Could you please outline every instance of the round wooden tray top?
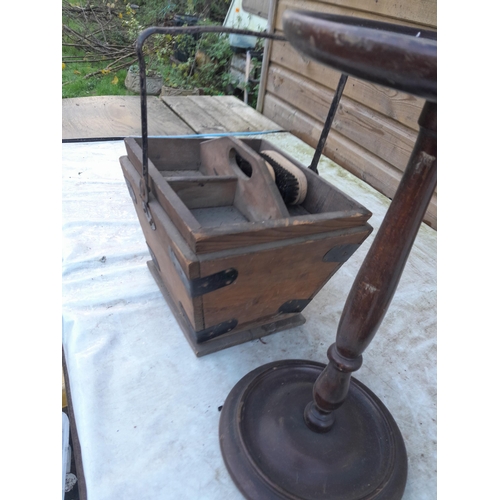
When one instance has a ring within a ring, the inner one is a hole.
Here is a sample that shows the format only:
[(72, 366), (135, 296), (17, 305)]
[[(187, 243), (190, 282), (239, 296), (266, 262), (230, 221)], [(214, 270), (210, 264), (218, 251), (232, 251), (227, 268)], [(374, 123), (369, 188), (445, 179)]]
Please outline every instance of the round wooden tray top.
[(308, 428), (303, 417), (304, 409), (312, 397), (314, 382), (326, 365), (307, 360), (281, 360), (261, 366), (243, 377), (228, 396), (222, 409), (219, 432), (221, 449), (226, 466), (234, 482), (245, 497), (252, 500), (394, 500), (402, 498), (407, 476), (407, 459), (404, 441), (396, 423), (383, 403), (365, 386), (353, 378), (349, 395), (343, 406), (337, 410), (335, 427), (328, 433), (315, 433)]
[(414, 95), (433, 102), (437, 101), (437, 33), (416, 28), (350, 17), (303, 11), (287, 10), (283, 16), (283, 24), (286, 37), (293, 47), (304, 54), (322, 63), (352, 76)]

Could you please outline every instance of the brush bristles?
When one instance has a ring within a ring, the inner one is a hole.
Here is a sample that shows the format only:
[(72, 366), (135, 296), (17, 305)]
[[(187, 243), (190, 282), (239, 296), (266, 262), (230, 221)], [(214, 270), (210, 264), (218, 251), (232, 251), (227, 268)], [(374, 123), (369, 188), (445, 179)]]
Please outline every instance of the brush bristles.
[(286, 205), (292, 205), (302, 203), (305, 197), (307, 189), (307, 182), (304, 174), (294, 165), (280, 154), (274, 151), (263, 151), (259, 153), (272, 168), (275, 174), (275, 181), (278, 189)]

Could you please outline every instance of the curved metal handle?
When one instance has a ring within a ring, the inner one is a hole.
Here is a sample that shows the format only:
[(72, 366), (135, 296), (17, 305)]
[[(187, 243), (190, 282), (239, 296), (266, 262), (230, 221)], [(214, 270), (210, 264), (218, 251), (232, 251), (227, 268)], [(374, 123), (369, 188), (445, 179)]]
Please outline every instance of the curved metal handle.
[(139, 34), (136, 43), (136, 51), (139, 65), (140, 83), (140, 98), (141, 120), (142, 146), (142, 163), (143, 167), (142, 172), (144, 188), (141, 192), (141, 196), (143, 196), (143, 203), (146, 212), (149, 199), (148, 151), (147, 109), (146, 74), (146, 68), (143, 50), (144, 43), (152, 34), (177, 35), (184, 34), (223, 33), (256, 36), (254, 37), (285, 41), (285, 37), (268, 33), (251, 31), (220, 26), (189, 26), (185, 27), (151, 27), (144, 30)]

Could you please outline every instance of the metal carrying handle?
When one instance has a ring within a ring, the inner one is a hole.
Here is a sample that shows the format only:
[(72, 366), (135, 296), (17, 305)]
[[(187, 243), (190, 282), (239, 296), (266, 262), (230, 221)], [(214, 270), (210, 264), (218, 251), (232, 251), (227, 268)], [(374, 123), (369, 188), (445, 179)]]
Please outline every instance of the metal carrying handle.
[[(269, 33), (218, 26), (187, 26), (183, 27), (151, 27), (144, 30), (140, 33), (136, 42), (136, 51), (139, 65), (140, 89), (141, 126), (142, 142), (142, 183), (140, 191), (143, 203), (143, 207), (151, 227), (156, 229), (148, 208), (149, 196), (148, 151), (147, 108), (146, 73), (146, 68), (143, 50), (144, 43), (152, 34), (177, 35), (184, 34), (223, 33), (244, 35), (281, 41), (287, 41), (286, 37)], [(342, 74), (321, 134), (312, 162), (309, 167), (313, 172), (318, 173), (317, 166), (342, 95), (348, 75)]]
[(317, 174), (319, 174), (317, 168), (320, 159), (336, 113), (338, 109), (339, 105), (348, 77), (349, 76), (342, 72), (334, 96), (321, 133), (314, 156), (310, 165), (308, 168)]
[(149, 214), (148, 204), (149, 200), (148, 150), (147, 109), (146, 74), (146, 68), (143, 50), (143, 46), (146, 40), (153, 34), (176, 35), (184, 34), (221, 33), (236, 34), (283, 41), (287, 41), (284, 36), (272, 34), (264, 32), (257, 32), (249, 30), (238, 29), (220, 26), (188, 26), (186, 27), (151, 27), (144, 30), (139, 34), (136, 43), (136, 50), (139, 66), (140, 88), (141, 123), (142, 143), (143, 185), (141, 191), (143, 206), (149, 221), (153, 229), (154, 224)]

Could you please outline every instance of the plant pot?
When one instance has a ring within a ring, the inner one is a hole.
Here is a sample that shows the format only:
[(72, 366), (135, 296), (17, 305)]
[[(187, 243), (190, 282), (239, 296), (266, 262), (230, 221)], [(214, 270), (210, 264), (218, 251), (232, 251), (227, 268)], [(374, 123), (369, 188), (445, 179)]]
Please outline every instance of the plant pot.
[(193, 26), (197, 24), (198, 22), (198, 17), (189, 15), (183, 15), (175, 14), (173, 20), (174, 26), (182, 26), (186, 25), (189, 26)]
[[(174, 58), (181, 63), (188, 61), (190, 56), (194, 55), (196, 48), (196, 40), (200, 39), (200, 34), (193, 35), (179, 35), (174, 42)], [(198, 22), (198, 17), (187, 15), (181, 15), (175, 14), (173, 21), (174, 26), (195, 26)], [(178, 41), (182, 39), (182, 43)]]
[[(134, 67), (130, 67), (127, 73), (125, 81), (125, 85), (127, 89), (139, 95), (140, 91), (140, 75), (138, 70)], [(160, 74), (156, 76), (146, 76), (146, 93), (149, 95), (159, 95), (161, 91), (163, 84), (163, 78)]]

